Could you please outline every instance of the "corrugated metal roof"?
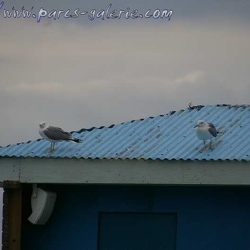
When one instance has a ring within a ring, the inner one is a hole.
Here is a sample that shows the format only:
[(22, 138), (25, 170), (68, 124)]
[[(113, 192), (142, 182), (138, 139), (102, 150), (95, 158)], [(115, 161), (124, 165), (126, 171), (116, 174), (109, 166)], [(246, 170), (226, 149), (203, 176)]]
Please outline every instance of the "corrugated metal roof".
[[(56, 144), (55, 151), (51, 153), (47, 152), (51, 143), (42, 139), (35, 140), (0, 148), (0, 157), (35, 157), (58, 158), (110, 159), (135, 159), (186, 160), (250, 160), (250, 105), (244, 105), (234, 106), (230, 105), (217, 105), (213, 106), (198, 106), (190, 107), (184, 110), (168, 112), (168, 114), (131, 121), (106, 127), (83, 129), (71, 133), (76, 137), (80, 138), (84, 141), (78, 144), (66, 142), (60, 142)], [(213, 149), (204, 148), (203, 144), (196, 136), (194, 126), (199, 119), (214, 123), (219, 133), (213, 142)]]

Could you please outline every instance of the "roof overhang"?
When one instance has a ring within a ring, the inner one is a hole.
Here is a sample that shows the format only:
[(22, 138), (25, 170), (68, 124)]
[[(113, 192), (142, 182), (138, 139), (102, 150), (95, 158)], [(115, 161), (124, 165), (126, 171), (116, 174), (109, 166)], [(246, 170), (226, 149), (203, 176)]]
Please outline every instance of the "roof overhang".
[(246, 161), (195, 161), (173, 160), (169, 161), (153, 160), (116, 160), (66, 159), (28, 158), (0, 158), (0, 183), (7, 181), (16, 181), (22, 183), (74, 184), (131, 184), (168, 185), (250, 185), (250, 162)]

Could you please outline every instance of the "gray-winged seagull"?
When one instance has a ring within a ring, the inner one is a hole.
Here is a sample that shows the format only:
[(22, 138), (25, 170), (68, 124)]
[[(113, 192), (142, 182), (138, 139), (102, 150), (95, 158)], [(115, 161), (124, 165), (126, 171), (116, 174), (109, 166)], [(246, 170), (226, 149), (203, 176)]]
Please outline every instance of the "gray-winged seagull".
[(77, 138), (75, 138), (69, 133), (58, 127), (50, 126), (45, 123), (46, 122), (41, 122), (39, 125), (39, 133), (41, 136), (43, 138), (51, 142), (50, 152), (54, 151), (54, 146), (56, 142), (61, 141), (70, 141), (78, 143), (82, 141), (81, 140)]
[(197, 136), (201, 141), (202, 139), (205, 147), (205, 142), (206, 140), (210, 140), (209, 147), (210, 150), (212, 147), (212, 139), (217, 136), (217, 131), (215, 127), (212, 123), (208, 123), (203, 120), (199, 120), (195, 126), (196, 134)]

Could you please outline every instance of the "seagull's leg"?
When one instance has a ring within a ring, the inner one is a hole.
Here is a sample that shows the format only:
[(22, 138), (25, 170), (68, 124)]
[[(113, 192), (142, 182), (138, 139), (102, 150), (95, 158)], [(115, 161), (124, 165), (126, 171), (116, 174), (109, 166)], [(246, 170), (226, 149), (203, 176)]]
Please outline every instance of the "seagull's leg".
[(49, 152), (52, 152), (52, 145), (53, 143), (51, 141)]
[(203, 140), (203, 147), (201, 151), (201, 152), (205, 152), (206, 150), (206, 142), (207, 141)]
[(54, 150), (54, 144), (56, 143), (51, 142), (51, 144), (49, 152), (53, 152)]
[(212, 141), (210, 140), (209, 147), (210, 151), (212, 148)]

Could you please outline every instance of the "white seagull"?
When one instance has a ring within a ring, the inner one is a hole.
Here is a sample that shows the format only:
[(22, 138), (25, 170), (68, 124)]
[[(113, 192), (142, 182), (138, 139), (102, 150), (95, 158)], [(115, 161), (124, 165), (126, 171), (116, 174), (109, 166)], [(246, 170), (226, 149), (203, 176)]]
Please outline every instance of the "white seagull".
[(49, 152), (55, 151), (54, 150), (54, 146), (56, 142), (61, 141), (70, 141), (78, 143), (82, 141), (81, 140), (77, 138), (75, 138), (69, 133), (58, 127), (50, 126), (45, 123), (46, 122), (41, 122), (39, 125), (39, 133), (41, 136), (43, 138), (51, 142), (51, 146)]
[(217, 131), (215, 127), (212, 123), (208, 123), (203, 120), (199, 120), (195, 126), (194, 129), (195, 127), (197, 137), (201, 140), (203, 140), (204, 145), (205, 147), (205, 142), (206, 140), (210, 140), (209, 147), (210, 151), (212, 147), (212, 139), (217, 136)]

